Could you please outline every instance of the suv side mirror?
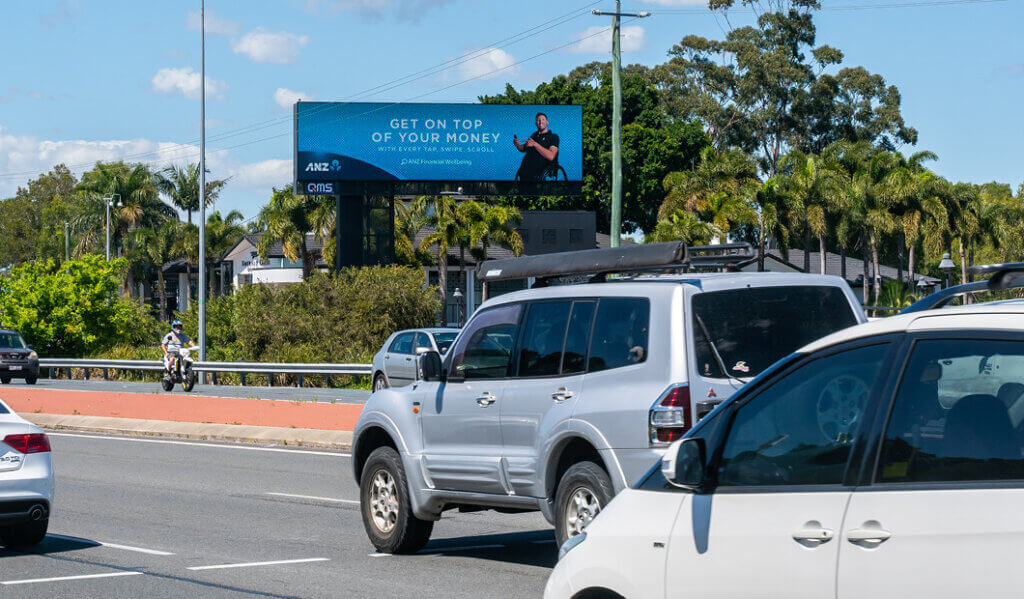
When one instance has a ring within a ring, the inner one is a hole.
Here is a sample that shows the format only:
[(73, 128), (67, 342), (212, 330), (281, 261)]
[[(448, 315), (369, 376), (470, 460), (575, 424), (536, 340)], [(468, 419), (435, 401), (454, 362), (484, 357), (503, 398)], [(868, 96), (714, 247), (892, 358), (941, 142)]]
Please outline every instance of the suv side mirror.
[(695, 492), (701, 492), (705, 486), (706, 480), (706, 470), (705, 466), (706, 454), (705, 440), (701, 438), (687, 438), (676, 442), (670, 446), (663, 457), (661, 469), (663, 474), (668, 482), (675, 486)]
[(427, 382), (438, 381), (443, 382), (445, 378), (440, 354), (435, 351), (430, 350), (422, 352), (417, 357), (417, 370), (422, 381)]

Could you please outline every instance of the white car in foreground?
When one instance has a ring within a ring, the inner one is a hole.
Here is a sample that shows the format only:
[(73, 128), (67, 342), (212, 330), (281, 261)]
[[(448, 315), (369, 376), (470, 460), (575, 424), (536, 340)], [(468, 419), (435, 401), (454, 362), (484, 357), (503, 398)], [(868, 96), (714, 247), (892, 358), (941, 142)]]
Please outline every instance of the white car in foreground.
[(971, 306), (906, 314), (846, 329), (811, 344), (774, 365), (704, 419), (686, 438), (671, 445), (662, 462), (612, 501), (584, 532), (566, 542), (546, 588), (546, 598), (800, 598), (877, 599), (993, 597), (1021, 597), (1019, 567), (1024, 531), (1024, 303)]
[(46, 534), (53, 496), (54, 487), (53, 472), (49, 440), (40, 428), (17, 416), (4, 402), (0, 400), (0, 545), (10, 548), (32, 547), (42, 541)]

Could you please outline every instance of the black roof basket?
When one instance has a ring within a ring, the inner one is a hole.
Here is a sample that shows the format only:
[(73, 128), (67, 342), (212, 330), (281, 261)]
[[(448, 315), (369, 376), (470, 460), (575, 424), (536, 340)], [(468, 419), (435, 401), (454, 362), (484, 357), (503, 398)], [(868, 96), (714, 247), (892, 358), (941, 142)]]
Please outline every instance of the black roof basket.
[(480, 263), (476, 270), (479, 279), (485, 282), (515, 279), (536, 278), (540, 287), (550, 280), (565, 277), (588, 277), (590, 281), (602, 281), (610, 273), (632, 273), (673, 270), (688, 271), (692, 268), (724, 268), (754, 257), (749, 243), (734, 243), (688, 247), (684, 242), (665, 242), (613, 248), (593, 249), (487, 261)]
[(982, 275), (989, 274), (993, 275), (987, 280), (977, 281), (954, 286), (936, 292), (903, 309), (899, 314), (905, 314), (942, 308), (954, 300), (957, 296), (969, 293), (1024, 288), (1024, 262), (999, 264), (977, 265), (967, 268), (971, 274)]

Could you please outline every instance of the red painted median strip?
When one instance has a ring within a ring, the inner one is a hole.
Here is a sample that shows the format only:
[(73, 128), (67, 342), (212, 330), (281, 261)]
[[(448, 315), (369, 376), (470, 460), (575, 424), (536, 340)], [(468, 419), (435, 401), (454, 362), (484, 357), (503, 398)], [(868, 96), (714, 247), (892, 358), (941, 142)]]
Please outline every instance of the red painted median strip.
[(305, 428), (352, 431), (363, 407), (359, 404), (337, 404), (185, 395), (14, 388), (6, 386), (0, 389), (0, 397), (16, 411), (23, 414), (36, 413), (113, 417), (186, 422)]

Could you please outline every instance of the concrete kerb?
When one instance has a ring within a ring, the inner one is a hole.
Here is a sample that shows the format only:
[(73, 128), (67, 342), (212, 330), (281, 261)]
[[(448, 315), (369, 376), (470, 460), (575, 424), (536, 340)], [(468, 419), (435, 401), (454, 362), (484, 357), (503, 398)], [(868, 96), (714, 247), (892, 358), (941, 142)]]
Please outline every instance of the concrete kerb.
[(225, 441), (243, 443), (282, 445), (292, 447), (304, 447), (349, 450), (352, 444), (352, 431), (347, 431), (241, 425), (184, 422), (76, 415), (29, 413), (20, 416), (46, 430), (90, 432), (127, 435)]

